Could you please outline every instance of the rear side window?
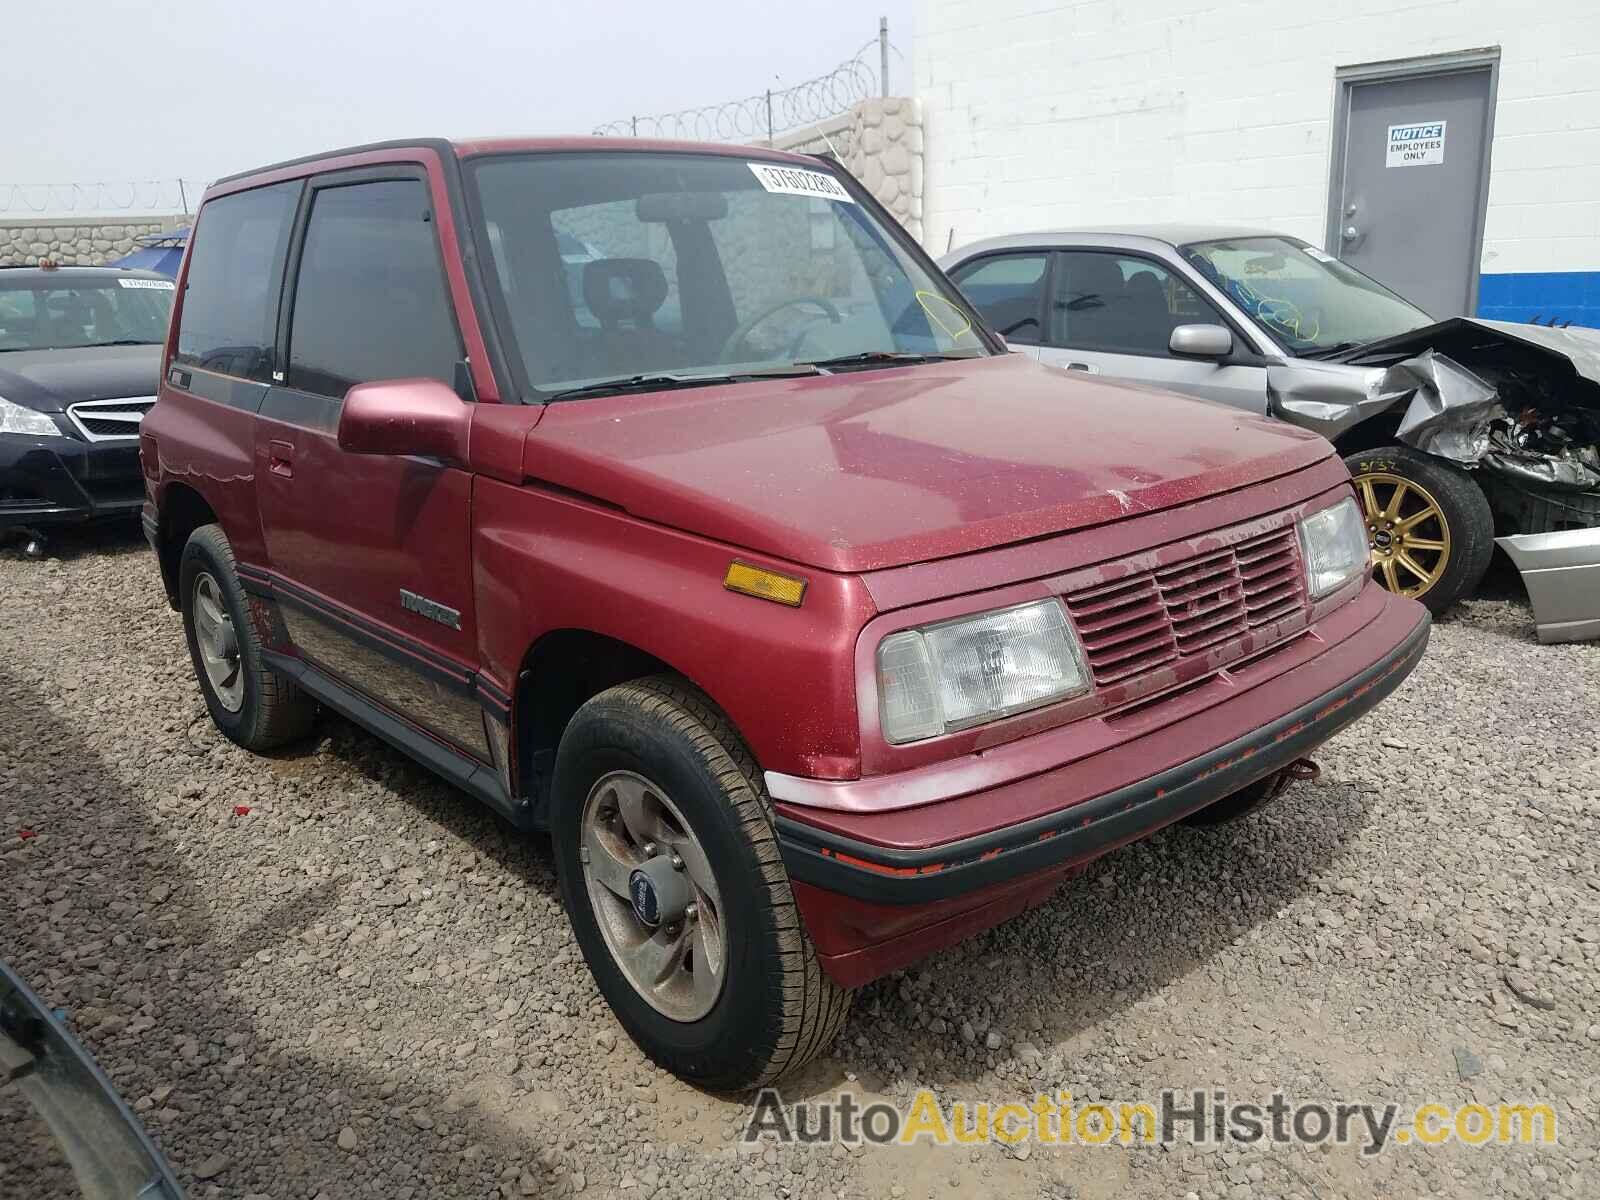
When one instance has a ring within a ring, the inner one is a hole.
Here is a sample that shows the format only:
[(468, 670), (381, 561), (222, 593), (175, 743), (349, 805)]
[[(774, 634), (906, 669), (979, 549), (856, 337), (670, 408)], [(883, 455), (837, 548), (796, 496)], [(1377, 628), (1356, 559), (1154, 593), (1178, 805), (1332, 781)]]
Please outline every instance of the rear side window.
[(339, 399), (355, 384), (386, 379), (429, 377), (451, 384), (462, 353), (437, 247), (426, 186), (419, 180), (390, 180), (322, 188), (314, 196), (300, 258), (289, 341), (288, 386)]
[(286, 248), (302, 183), (293, 181), (213, 199), (203, 207), (194, 232), (178, 336), (177, 362), (263, 382), (271, 381), (275, 329)]
[(1043, 340), (1040, 325), (1047, 257), (1043, 252), (986, 256), (956, 268), (951, 275), (971, 303), (978, 308), (991, 328), (1013, 343), (1034, 345)]

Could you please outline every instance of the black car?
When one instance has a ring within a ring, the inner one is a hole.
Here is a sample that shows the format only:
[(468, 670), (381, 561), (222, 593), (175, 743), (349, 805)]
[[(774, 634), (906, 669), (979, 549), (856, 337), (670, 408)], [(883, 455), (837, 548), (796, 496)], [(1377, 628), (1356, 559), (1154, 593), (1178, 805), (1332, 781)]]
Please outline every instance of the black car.
[(45, 526), (135, 513), (144, 498), (138, 453), (139, 421), (155, 401), (161, 352), (173, 300), (173, 281), (153, 272), (108, 268), (46, 267), (0, 268), (0, 537), (24, 535), (30, 553), (42, 553)]

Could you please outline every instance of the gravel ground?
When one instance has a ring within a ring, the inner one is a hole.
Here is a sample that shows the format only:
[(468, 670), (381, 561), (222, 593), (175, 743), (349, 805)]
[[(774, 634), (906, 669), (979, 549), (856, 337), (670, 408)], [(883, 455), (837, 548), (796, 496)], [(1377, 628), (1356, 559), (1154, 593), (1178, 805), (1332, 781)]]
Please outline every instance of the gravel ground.
[[(747, 1102), (697, 1093), (651, 1067), (621, 1033), (589, 980), (558, 904), (548, 844), (519, 836), (370, 736), (328, 717), (315, 738), (274, 758), (254, 758), (222, 741), (204, 719), (176, 617), (165, 606), (148, 552), (124, 540), (64, 543), (60, 559), (39, 564), (0, 554), (0, 953), (71, 1021), (197, 1196), (272, 1197), (983, 1195), (1221, 1197), (1593, 1196), (1600, 1193), (1595, 1110), (1600, 1097), (1600, 646), (1537, 647), (1526, 608), (1513, 600), (1476, 601), (1437, 629), (1428, 659), (1394, 699), (1322, 752), (1323, 779), (1234, 827), (1172, 830), (1096, 864), (1037, 911), (864, 991), (833, 1053), (786, 1090), (790, 1100), (838, 1091), (902, 1099), (924, 1084), (951, 1098), (1009, 1098), (1064, 1087), (1080, 1099), (1146, 1100), (1164, 1087), (1226, 1086), (1236, 1098), (1439, 1100), (1448, 1104), (1543, 1098), (1559, 1112), (1561, 1144), (1544, 1149), (1396, 1148), (1366, 1160), (1353, 1149), (1037, 1148), (1023, 1158), (998, 1148), (737, 1147)], [(47, 1188), (0, 1138), (0, 1197), (49, 1194)]]

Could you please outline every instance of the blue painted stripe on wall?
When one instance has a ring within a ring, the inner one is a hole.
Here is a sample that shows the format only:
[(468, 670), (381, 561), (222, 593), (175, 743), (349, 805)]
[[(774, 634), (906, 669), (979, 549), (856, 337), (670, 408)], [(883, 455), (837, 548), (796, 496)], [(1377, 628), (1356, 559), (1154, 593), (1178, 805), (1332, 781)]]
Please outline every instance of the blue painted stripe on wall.
[(1517, 322), (1564, 323), (1600, 328), (1600, 271), (1580, 272), (1535, 272), (1483, 274), (1480, 278), (1477, 316), (1485, 318)]

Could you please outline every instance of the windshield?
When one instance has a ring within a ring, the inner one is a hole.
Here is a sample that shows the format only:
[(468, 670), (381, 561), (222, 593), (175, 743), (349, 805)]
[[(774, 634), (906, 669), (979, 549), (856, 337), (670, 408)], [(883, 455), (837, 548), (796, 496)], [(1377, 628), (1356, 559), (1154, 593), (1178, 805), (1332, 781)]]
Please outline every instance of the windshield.
[(66, 279), (59, 283), (42, 284), (35, 279), (23, 284), (9, 284), (0, 277), (0, 351), (61, 349), (116, 344), (164, 342), (174, 294), (172, 281), (127, 277), (116, 277), (79, 282)]
[(1188, 261), (1295, 355), (1312, 356), (1334, 352), (1392, 336), (1432, 323), (1431, 317), (1365, 275), (1325, 253), (1295, 239), (1268, 236), (1192, 243), (1180, 249)]
[(716, 380), (809, 370), (803, 365), (856, 356), (881, 362), (880, 356), (981, 356), (991, 352), (968, 310), (943, 278), (917, 264), (898, 229), (888, 229), (828, 171), (721, 155), (630, 152), (496, 156), (471, 164), (472, 183), (503, 316), (528, 384), (549, 396), (608, 381)]

